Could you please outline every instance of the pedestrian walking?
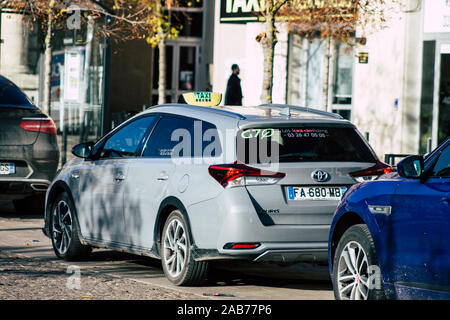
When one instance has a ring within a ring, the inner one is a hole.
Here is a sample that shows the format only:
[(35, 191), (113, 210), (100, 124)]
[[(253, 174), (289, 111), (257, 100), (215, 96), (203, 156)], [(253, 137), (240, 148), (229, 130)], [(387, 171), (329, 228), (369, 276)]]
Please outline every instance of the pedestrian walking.
[(242, 94), (241, 83), (240, 85), (241, 80), (238, 76), (240, 72), (240, 68), (237, 64), (233, 64), (231, 68), (232, 69), (232, 73), (228, 80), (227, 85), (225, 96), (225, 105), (236, 105), (241, 106), (242, 104)]

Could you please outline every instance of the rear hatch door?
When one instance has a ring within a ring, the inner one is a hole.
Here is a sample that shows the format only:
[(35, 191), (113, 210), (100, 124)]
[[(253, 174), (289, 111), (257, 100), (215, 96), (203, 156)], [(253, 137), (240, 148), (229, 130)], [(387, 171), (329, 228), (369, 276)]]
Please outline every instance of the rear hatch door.
[[(238, 132), (238, 159), (250, 166), (267, 170), (285, 173), (285, 177), (274, 184), (247, 185), (246, 189), (261, 220), (266, 225), (317, 225), (330, 224), (335, 210), (342, 196), (350, 186), (357, 182), (348, 174), (373, 166), (377, 160), (376, 156), (354, 126), (348, 123), (314, 123), (310, 124), (292, 123), (285, 123), (275, 124), (261, 124), (252, 128), (247, 127)], [(254, 136), (259, 129), (259, 136)]]
[[(33, 144), (37, 140), (39, 133), (39, 127), (32, 130), (26, 130), (20, 125), (25, 121), (44, 117), (37, 108), (23, 108), (15, 106), (10, 106), (0, 105), (0, 146), (6, 146), (29, 145)], [(41, 125), (40, 121), (35, 121), (35, 125)]]
[(34, 124), (30, 123), (27, 131), (21, 126), (26, 124), (21, 122), (28, 117), (35, 117), (40, 115), (40, 112), (38, 108), (32, 104), (24, 92), (11, 81), (4, 77), (0, 76), (0, 146), (9, 146), (28, 145), (32, 144), (36, 141), (39, 134), (40, 128), (36, 128), (31, 126), (41, 125), (39, 121)]

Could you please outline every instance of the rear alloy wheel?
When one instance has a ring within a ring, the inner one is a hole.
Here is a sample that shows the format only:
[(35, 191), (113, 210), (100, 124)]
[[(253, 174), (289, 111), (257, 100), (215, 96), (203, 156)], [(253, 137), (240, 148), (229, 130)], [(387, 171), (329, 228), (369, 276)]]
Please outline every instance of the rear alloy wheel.
[(345, 232), (339, 242), (334, 259), (333, 267), (333, 283), (335, 298), (341, 300), (374, 300), (384, 299), (385, 297), (375, 251), (373, 240), (366, 225), (360, 224), (351, 227)]
[(56, 198), (53, 204), (51, 214), (51, 222), (50, 227), (52, 243), (56, 255), (61, 258), (67, 260), (74, 260), (86, 257), (91, 252), (91, 248), (88, 246), (82, 245), (78, 237), (78, 230), (75, 222), (74, 209), (70, 199), (64, 192)]
[(196, 262), (192, 257), (191, 250), (190, 239), (186, 223), (183, 216), (179, 210), (174, 210), (169, 216), (165, 224), (161, 238), (161, 254), (163, 269), (168, 279), (176, 285), (201, 285), (206, 279), (208, 268), (208, 262)]

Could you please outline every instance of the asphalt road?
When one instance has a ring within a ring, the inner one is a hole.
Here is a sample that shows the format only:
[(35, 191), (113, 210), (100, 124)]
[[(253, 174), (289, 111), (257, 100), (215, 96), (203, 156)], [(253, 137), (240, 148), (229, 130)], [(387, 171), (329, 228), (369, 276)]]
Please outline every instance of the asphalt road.
[[(61, 272), (72, 266), (80, 267), (80, 285), (100, 289), (93, 280), (102, 278), (102, 282), (124, 287), (116, 292), (117, 296), (108, 288), (109, 295), (101, 296), (108, 298), (113, 297), (127, 299), (143, 298), (154, 299), (200, 299), (285, 300), (326, 300), (333, 299), (332, 289), (326, 266), (299, 264), (287, 267), (272, 265), (225, 263), (213, 264), (208, 281), (203, 287), (175, 287), (165, 277), (159, 260), (106, 250), (95, 249), (88, 261), (70, 263), (57, 259), (51, 246), (51, 242), (41, 231), (43, 224), (42, 216), (15, 212), (10, 202), (0, 201), (0, 259), (10, 267), (3, 270), (3, 277), (7, 280), (7, 270), (13, 277), (18, 275), (14, 270), (22, 268), (19, 278), (8, 284), (10, 292), (21, 290), (20, 283), (32, 280), (36, 286), (45, 285), (48, 281), (44, 273), (39, 275), (39, 268), (50, 264), (58, 266), (60, 279), (54, 281), (65, 283), (72, 273)], [(51, 296), (56, 299), (78, 299), (87, 297), (69, 292), (65, 295)], [(155, 290), (147, 295), (133, 295), (131, 290), (125, 289), (131, 286), (139, 286), (139, 290), (144, 291)], [(31, 270), (35, 270), (33, 277), (29, 276)], [(28, 295), (34, 294), (28, 288)], [(94, 299), (98, 297), (87, 295)]]

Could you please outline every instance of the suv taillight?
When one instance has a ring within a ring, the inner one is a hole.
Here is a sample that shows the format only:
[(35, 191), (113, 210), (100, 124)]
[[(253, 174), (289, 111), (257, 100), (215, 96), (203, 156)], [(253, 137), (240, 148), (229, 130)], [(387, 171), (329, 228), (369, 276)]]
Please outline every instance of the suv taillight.
[(351, 175), (356, 181), (360, 182), (369, 181), (373, 180), (379, 176), (385, 174), (392, 172), (392, 166), (388, 165), (378, 160), (374, 166), (358, 171), (350, 173), (350, 177)]
[(39, 118), (34, 119), (30, 118), (26, 118), (28, 119), (22, 119), (20, 125), (24, 130), (28, 131), (37, 132), (41, 132), (49, 134), (56, 134), (57, 132), (55, 124), (52, 119), (46, 118), (45, 119)]
[(281, 179), (285, 177), (285, 173), (266, 171), (256, 168), (250, 167), (244, 164), (236, 162), (232, 164), (227, 164), (211, 165), (208, 170), (211, 176), (221, 184), (224, 188), (237, 186), (254, 185), (275, 184)]

